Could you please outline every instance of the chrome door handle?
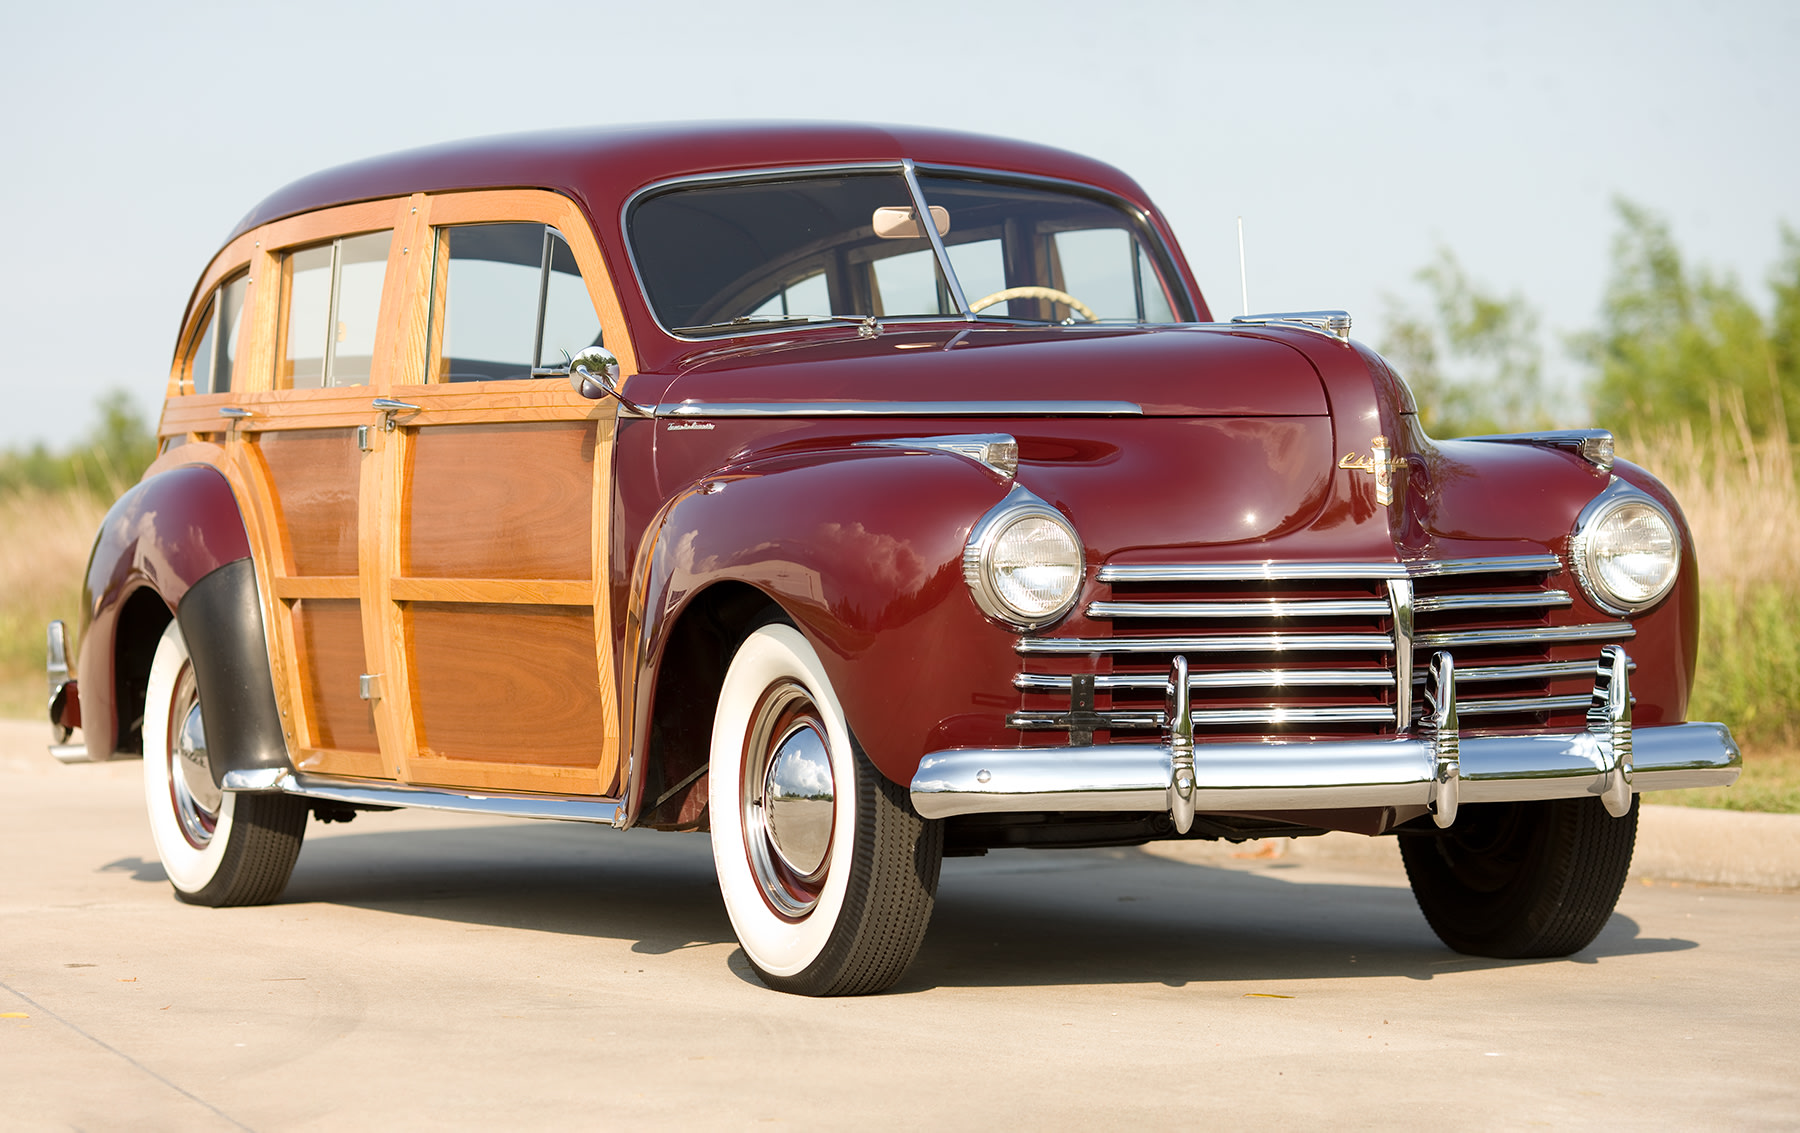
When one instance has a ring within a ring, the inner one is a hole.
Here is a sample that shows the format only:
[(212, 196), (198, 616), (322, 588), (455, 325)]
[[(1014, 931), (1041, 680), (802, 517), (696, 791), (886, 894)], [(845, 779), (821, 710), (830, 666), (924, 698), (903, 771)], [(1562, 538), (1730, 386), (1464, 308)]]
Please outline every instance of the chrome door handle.
[(420, 406), (386, 397), (377, 397), (372, 400), (372, 406), (384, 414), (382, 427), (384, 432), (393, 432), (396, 428), (395, 415), (402, 412), (416, 413), (420, 411)]
[(254, 410), (235, 406), (223, 406), (218, 409), (219, 416), (234, 420), (247, 420), (255, 416)]

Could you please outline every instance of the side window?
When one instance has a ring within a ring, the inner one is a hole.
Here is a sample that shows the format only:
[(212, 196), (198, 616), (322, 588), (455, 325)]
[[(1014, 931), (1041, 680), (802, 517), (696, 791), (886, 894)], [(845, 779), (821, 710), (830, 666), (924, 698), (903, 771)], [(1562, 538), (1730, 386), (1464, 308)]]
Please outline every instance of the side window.
[(370, 382), (378, 317), (392, 233), (388, 230), (340, 239), (289, 253), (283, 261), (283, 350), (277, 388), (311, 388), (364, 385)]
[(247, 289), (248, 275), (240, 273), (215, 290), (202, 319), (202, 330), (190, 359), (186, 384), (189, 392), (200, 394), (224, 392), (230, 389)]
[(534, 366), (559, 367), (564, 352), (572, 353), (600, 341), (600, 324), (569, 246), (559, 232), (539, 223), (501, 223), (450, 227), (439, 230), (433, 285), (433, 346), (428, 381), (445, 382), (528, 379)]

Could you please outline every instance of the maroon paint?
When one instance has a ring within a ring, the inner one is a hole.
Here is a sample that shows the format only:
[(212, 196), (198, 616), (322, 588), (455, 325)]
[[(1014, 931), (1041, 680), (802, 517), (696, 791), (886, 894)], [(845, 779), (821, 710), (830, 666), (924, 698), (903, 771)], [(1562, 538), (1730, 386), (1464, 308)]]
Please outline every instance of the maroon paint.
[(108, 759), (113, 755), (119, 733), (114, 683), (114, 662), (119, 614), (128, 599), (144, 588), (154, 592), (172, 614), (191, 585), (219, 567), (251, 555), (236, 499), (223, 475), (207, 465), (185, 465), (151, 476), (125, 493), (104, 517), (89, 563), (84, 589), (79, 667), (85, 738), (92, 759)]

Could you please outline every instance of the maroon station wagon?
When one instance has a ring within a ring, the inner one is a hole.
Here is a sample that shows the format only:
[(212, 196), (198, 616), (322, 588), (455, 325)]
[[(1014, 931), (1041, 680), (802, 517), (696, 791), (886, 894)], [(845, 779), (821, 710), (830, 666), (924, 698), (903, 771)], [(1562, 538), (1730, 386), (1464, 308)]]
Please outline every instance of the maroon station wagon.
[(66, 762), (142, 757), (150, 828), (177, 896), (205, 906), (270, 902), (284, 889), (308, 823), (400, 806), (710, 832), (720, 888), (743, 951), (771, 988), (822, 995), (880, 991), (904, 973), (926, 931), (943, 858), (993, 849), (1357, 833), (1397, 838), (1422, 913), (1448, 946), (1483, 957), (1557, 956), (1583, 949), (1611, 915), (1632, 855), (1640, 792), (1733, 782), (1741, 759), (1725, 726), (1685, 721), (1699, 631), (1693, 542), (1676, 501), (1597, 430), (1439, 440), (1424, 435), (1406, 383), (1331, 310), (1214, 320), (1166, 223), (1136, 183), (1112, 167), (1056, 149), (958, 133), (834, 124), (693, 124), (532, 134), (439, 146), (334, 168), (281, 189), (251, 211), (200, 275), (176, 341), (155, 463), (104, 519), (86, 578), (78, 667), (60, 621), (48, 632), (54, 753)]

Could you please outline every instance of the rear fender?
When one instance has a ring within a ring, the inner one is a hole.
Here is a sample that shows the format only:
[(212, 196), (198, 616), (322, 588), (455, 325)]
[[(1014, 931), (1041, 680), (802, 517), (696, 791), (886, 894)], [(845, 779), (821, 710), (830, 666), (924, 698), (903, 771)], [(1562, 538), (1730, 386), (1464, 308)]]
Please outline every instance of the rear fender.
[[(230, 564), (249, 560), (250, 550), (238, 504), (224, 475), (207, 465), (182, 465), (152, 475), (125, 493), (104, 517), (89, 561), (84, 588), (78, 666), (83, 730), (90, 758), (98, 761), (141, 754), (142, 680), (159, 634), (199, 581)], [(183, 627), (192, 647), (198, 630), (184, 617)], [(264, 640), (260, 612), (255, 619), (255, 638)], [(265, 643), (261, 663), (264, 675), (269, 669)]]
[[(846, 448), (792, 455), (721, 470), (678, 493), (650, 527), (640, 550), (631, 607), (644, 615), (627, 644), (634, 687), (628, 702), (631, 772), (626, 790), (633, 816), (638, 815), (652, 716), (672, 630), (701, 593), (727, 582), (753, 588), (783, 610), (816, 649), (856, 735), (874, 765), (895, 782), (908, 783), (924, 753), (948, 746), (985, 743), (1014, 746), (1018, 735), (1004, 731), (1004, 716), (1017, 697), (1010, 692), (1016, 634), (979, 613), (962, 578), (961, 556), (971, 528), (1013, 487), (1010, 479), (970, 459), (945, 453)], [(682, 704), (681, 711), (712, 714), (713, 704)]]

